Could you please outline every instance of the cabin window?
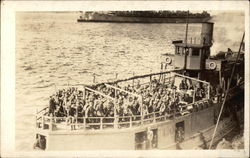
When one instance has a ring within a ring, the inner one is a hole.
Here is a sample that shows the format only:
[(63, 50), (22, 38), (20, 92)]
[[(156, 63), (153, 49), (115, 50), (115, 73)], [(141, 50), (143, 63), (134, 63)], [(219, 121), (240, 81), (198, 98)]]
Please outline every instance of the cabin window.
[(192, 53), (193, 56), (199, 56), (200, 49), (196, 48), (193, 48)]
[(185, 130), (184, 121), (183, 121), (176, 123), (175, 140), (177, 143), (183, 142), (185, 137)]
[(140, 150), (144, 149), (145, 151), (146, 147), (146, 142), (147, 144), (146, 139), (147, 141), (146, 136), (146, 132), (138, 132), (140, 133), (136, 133), (135, 136), (135, 148), (136, 150)]
[(46, 149), (46, 137), (42, 135), (38, 134), (36, 134), (36, 141), (33, 147), (34, 149), (38, 148), (44, 150)]
[(205, 49), (204, 52), (206, 58), (208, 58), (210, 54), (210, 53), (209, 49)]
[[(158, 129), (151, 129), (150, 131), (146, 131), (140, 132), (135, 134), (135, 149), (137, 150), (141, 150), (154, 149), (158, 147)], [(149, 134), (150, 133), (153, 135), (149, 136)]]
[(176, 54), (180, 55), (181, 53), (181, 48), (177, 46), (176, 49)]
[(188, 55), (189, 55), (189, 48), (185, 48), (185, 54)]

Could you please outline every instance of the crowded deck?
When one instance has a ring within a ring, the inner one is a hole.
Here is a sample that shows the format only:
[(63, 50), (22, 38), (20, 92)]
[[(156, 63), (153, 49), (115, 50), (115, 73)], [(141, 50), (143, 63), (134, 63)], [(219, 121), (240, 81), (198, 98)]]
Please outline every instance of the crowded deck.
[(36, 116), (37, 124), (37, 128), (41, 129), (56, 130), (100, 130), (113, 128), (117, 129), (124, 128), (130, 128), (148, 124), (170, 120), (208, 107), (211, 105), (210, 101), (210, 83), (172, 72), (167, 72), (165, 73), (148, 75), (141, 77), (129, 79), (125, 81), (109, 83), (103, 83), (90, 86), (70, 86), (57, 89), (55, 93), (50, 97), (49, 106), (38, 112)]

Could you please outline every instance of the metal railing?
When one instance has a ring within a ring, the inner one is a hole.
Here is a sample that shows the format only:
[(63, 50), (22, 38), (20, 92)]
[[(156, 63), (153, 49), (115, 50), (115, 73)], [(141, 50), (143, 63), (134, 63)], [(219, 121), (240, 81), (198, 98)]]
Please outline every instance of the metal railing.
[[(64, 130), (93, 130), (114, 129), (131, 128), (149, 124), (167, 121), (181, 116), (189, 114), (193, 112), (201, 110), (208, 107), (212, 105), (209, 99), (204, 99), (194, 103), (183, 105), (182, 110), (174, 110), (166, 112), (155, 112), (144, 115), (125, 116), (109, 117), (55, 117), (43, 115), (40, 112), (37, 116), (36, 122), (37, 128), (47, 130), (53, 131)], [(41, 111), (47, 112), (45, 110)]]

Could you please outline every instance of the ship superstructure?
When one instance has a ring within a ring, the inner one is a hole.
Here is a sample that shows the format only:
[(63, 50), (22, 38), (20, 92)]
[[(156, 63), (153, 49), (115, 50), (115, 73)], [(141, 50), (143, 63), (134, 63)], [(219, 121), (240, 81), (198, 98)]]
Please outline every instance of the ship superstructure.
[[(157, 11), (159, 12), (151, 11), (117, 11), (103, 12), (105, 11), (100, 12), (86, 11), (87, 12), (83, 12), (77, 20), (79, 22), (104, 22), (125, 23), (184, 23), (186, 22), (186, 18), (187, 12), (183, 11)], [(208, 21), (211, 17), (208, 13), (204, 11), (205, 12), (201, 13), (189, 14), (189, 22), (192, 23), (199, 23)]]

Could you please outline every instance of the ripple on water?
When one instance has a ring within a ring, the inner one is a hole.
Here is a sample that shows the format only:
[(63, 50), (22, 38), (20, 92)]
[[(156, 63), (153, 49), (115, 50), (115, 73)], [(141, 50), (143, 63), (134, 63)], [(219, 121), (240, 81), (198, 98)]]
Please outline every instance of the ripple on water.
[(24, 70), (27, 71), (34, 69), (31, 67), (33, 66), (24, 66)]
[(54, 86), (54, 83), (50, 83), (50, 84), (36, 85), (35, 84), (34, 88), (40, 88), (38, 89), (42, 88), (40, 89), (50, 87)]

